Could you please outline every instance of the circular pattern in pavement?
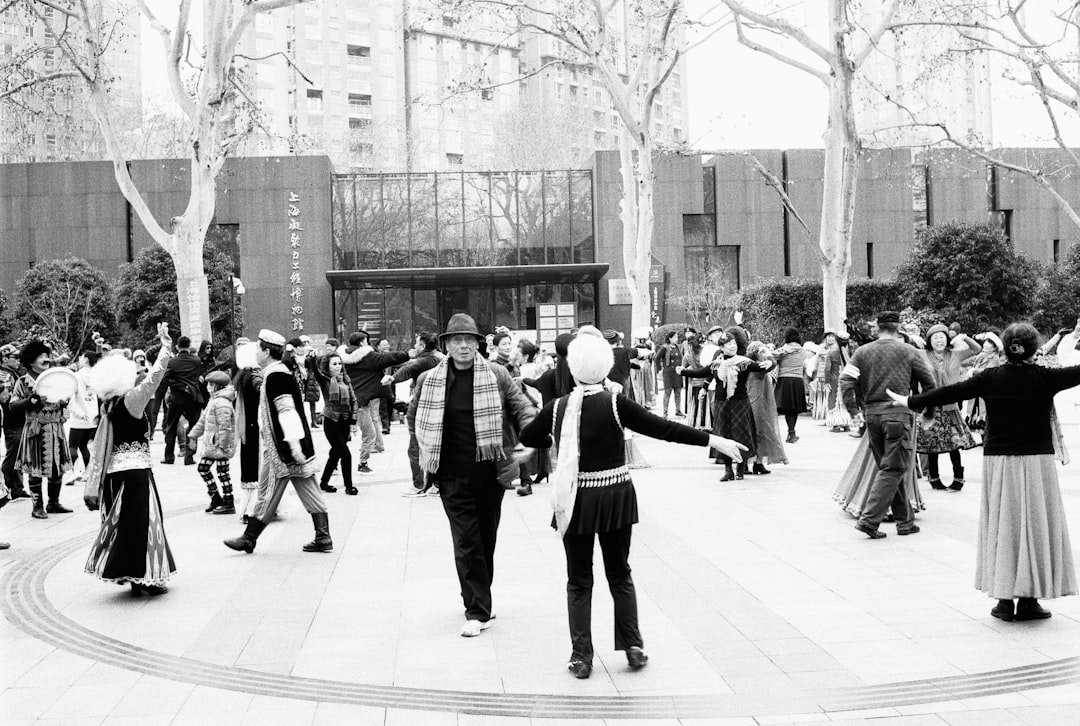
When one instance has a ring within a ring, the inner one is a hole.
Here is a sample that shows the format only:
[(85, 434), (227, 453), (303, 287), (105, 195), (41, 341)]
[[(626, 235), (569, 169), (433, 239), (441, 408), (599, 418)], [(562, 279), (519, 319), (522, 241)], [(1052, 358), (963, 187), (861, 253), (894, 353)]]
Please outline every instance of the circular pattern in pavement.
[[(470, 692), (363, 684), (292, 676), (212, 664), (142, 648), (92, 631), (62, 614), (46, 597), (45, 581), (52, 568), (78, 550), (89, 547), (95, 533), (88, 533), (39, 551), (12, 565), (0, 582), (0, 611), (8, 621), (36, 639), (90, 660), (169, 680), (253, 694), (350, 705), (516, 717), (617, 719), (730, 717), (832, 712), (882, 708), (968, 699), (1080, 682), (1080, 657), (977, 674), (830, 690), (795, 690), (786, 694), (661, 695), (616, 697)], [(202, 510), (200, 506), (169, 513), (174, 516)]]

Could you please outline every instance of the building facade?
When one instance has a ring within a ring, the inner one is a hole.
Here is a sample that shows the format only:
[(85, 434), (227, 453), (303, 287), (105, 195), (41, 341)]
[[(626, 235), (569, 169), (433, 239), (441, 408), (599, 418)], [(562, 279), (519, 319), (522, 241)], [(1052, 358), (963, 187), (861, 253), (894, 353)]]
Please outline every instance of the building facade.
[[(527, 172), (433, 172), (410, 174), (336, 174), (327, 156), (230, 158), (221, 174), (213, 234), (236, 242), (246, 328), (338, 336), (363, 328), (403, 346), (420, 330), (440, 330), (454, 312), (470, 312), (486, 330), (502, 324), (518, 330), (551, 331), (566, 322), (590, 322), (627, 331), (631, 322), (622, 260), (621, 179), (617, 152), (597, 152), (589, 169)], [(821, 276), (815, 258), (822, 188), (823, 150), (760, 150), (707, 157), (668, 155), (657, 159), (652, 287), (656, 323), (686, 320), (674, 299), (707, 269), (719, 271), (716, 283), (733, 290), (770, 278)], [(958, 220), (1000, 223), (1017, 251), (1042, 262), (1059, 261), (1080, 238), (1080, 231), (1033, 180), (988, 167), (959, 152), (936, 151), (914, 158), (907, 149), (868, 151), (860, 169), (852, 247), (852, 277), (887, 277), (908, 256), (919, 224)], [(104, 162), (0, 164), (0, 288), (9, 292), (34, 262), (75, 256), (85, 258), (111, 276), (152, 242), (115, 186), (110, 165)], [(130, 172), (158, 220), (163, 223), (187, 205), (189, 178), (187, 160), (133, 161)], [(793, 206), (810, 230), (806, 231), (751, 164), (751, 155), (784, 183)], [(1013, 149), (1016, 158), (1048, 153), (1062, 166), (1070, 161), (1057, 150)], [(1060, 179), (1057, 190), (1071, 199), (1080, 194), (1078, 176)]]

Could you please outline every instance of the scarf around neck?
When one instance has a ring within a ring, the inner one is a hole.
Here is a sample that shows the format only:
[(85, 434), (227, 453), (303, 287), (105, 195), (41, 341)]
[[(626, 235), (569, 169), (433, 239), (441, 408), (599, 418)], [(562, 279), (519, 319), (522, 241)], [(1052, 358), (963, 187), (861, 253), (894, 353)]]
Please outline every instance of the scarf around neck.
[(344, 375), (331, 375), (327, 385), (327, 393), (329, 401), (333, 403), (342, 403), (348, 401), (348, 395), (351, 389), (351, 384), (345, 380)]
[(578, 488), (580, 428), (580, 418), (584, 397), (604, 390), (602, 384), (579, 384), (566, 397), (567, 401), (564, 407), (560, 434), (557, 445), (558, 454), (556, 467), (551, 475), (552, 487), (551, 499), (556, 529), (560, 537), (564, 536), (568, 529), (574, 510)]
[[(505, 457), (502, 434), (503, 418), (502, 401), (496, 376), (489, 362), (477, 354), (473, 366), (473, 402), (472, 411), (476, 441), (476, 461), (496, 461)], [(450, 363), (452, 359), (448, 356), (428, 372), (418, 402), (415, 423), (415, 430), (420, 452), (420, 465), (428, 473), (436, 473), (439, 468), (443, 438), (443, 427)]]

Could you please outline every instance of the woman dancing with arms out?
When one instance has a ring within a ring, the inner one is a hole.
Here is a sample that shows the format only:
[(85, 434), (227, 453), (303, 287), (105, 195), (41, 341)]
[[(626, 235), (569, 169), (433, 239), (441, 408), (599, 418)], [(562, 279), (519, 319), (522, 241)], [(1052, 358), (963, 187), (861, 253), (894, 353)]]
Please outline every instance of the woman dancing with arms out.
[(89, 384), (103, 403), (85, 488), (84, 501), (90, 510), (102, 509), (101, 526), (85, 567), (86, 572), (104, 581), (131, 585), (132, 594), (160, 595), (167, 592), (167, 581), (176, 568), (165, 534), (160, 500), (151, 468), (149, 445), (150, 426), (146, 406), (153, 398), (171, 357), (172, 341), (165, 326), (159, 324), (160, 352), (150, 373), (136, 387), (137, 365), (121, 355), (107, 355), (91, 369)]
[(981, 498), (975, 586), (999, 602), (991, 611), (992, 616), (1006, 621), (1050, 618), (1051, 613), (1040, 606), (1037, 600), (1077, 594), (1076, 576), (1055, 464), (1051, 419), (1055, 393), (1080, 384), (1080, 366), (1052, 369), (1033, 364), (1039, 341), (1035, 328), (1023, 322), (1009, 326), (1002, 335), (1007, 364), (979, 373), (968, 380), (911, 397), (889, 392), (895, 404), (917, 410), (977, 397), (986, 402), (986, 437), (984, 443), (984, 484)]
[(546, 404), (538, 416), (522, 429), (520, 439), (526, 446), (546, 448), (557, 443), (558, 459), (552, 478), (553, 525), (562, 537), (567, 561), (567, 596), (572, 653), (568, 668), (579, 679), (589, 678), (592, 668), (591, 610), (594, 538), (598, 536), (615, 611), (615, 648), (625, 651), (630, 668), (644, 667), (648, 659), (638, 625), (636, 594), (628, 562), (632, 525), (638, 521), (636, 493), (626, 464), (623, 427), (654, 438), (701, 446), (711, 446), (734, 461), (741, 461), (742, 444), (653, 415), (637, 403), (605, 390), (602, 384), (614, 361), (611, 348), (603, 339), (582, 330), (568, 348), (568, 364), (577, 385), (569, 394)]

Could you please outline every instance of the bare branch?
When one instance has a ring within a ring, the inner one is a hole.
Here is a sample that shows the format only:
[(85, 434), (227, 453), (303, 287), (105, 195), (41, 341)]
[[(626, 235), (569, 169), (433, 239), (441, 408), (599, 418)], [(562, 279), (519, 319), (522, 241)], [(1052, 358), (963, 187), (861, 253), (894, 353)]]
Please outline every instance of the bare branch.
[(739, 42), (752, 50), (759, 52), (805, 72), (813, 76), (824, 83), (828, 84), (828, 74), (807, 64), (787, 56), (771, 48), (751, 40), (745, 35), (740, 17), (736, 16), (735, 25)]
[(241, 58), (256, 62), (270, 59), (275, 56), (281, 56), (286, 62), (290, 66), (310, 85), (314, 85), (314, 81), (302, 71), (300, 67), (288, 54), (283, 51), (277, 51), (267, 55), (256, 57), (249, 56), (238, 53), (234, 55), (234, 58)]
[(22, 82), (12, 87), (0, 91), (0, 100), (16, 94), (26, 89), (58, 79), (79, 77), (81, 75), (76, 71), (60, 71), (35, 77)]
[(862, 49), (855, 51), (854, 62), (855, 68), (860, 68), (870, 54), (878, 45), (885, 32), (892, 28), (893, 19), (898, 8), (899, 0), (891, 0), (882, 16), (877, 28), (868, 33), (868, 39), (866, 44)]
[(742, 17), (756, 25), (771, 29), (793, 40), (823, 60), (831, 67), (837, 62), (834, 54), (808, 36), (802, 29), (781, 18), (775, 17), (751, 10), (738, 0), (721, 0), (732, 12), (736, 14), (736, 18)]

